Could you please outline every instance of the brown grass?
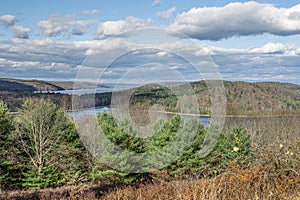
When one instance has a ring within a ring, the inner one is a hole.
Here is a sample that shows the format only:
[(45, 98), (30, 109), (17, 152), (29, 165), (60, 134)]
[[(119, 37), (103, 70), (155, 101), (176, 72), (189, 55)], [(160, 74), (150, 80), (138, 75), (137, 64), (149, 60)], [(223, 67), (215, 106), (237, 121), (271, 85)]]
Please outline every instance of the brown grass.
[[(249, 167), (245, 169), (234, 165), (215, 176), (196, 177), (196, 175), (192, 175), (188, 178), (183, 178), (172, 180), (163, 179), (158, 182), (128, 185), (102, 185), (88, 184), (76, 186), (66, 186), (61, 188), (51, 189), (46, 189), (35, 191), (16, 191), (0, 192), (0, 199), (60, 199), (65, 200), (98, 199), (111, 200), (115, 199), (126, 200), (136, 199), (140, 200), (153, 199), (170, 199), (174, 200), (179, 199), (187, 200), (216, 199), (271, 199), (285, 199), (300, 200), (300, 145), (299, 118), (284, 118), (278, 117), (276, 120), (267, 118), (239, 119), (232, 120), (237, 124), (243, 124), (252, 134), (253, 147), (256, 154), (255, 162)], [(236, 125), (231, 121), (227, 121), (227, 125), (230, 126)]]
[[(193, 178), (169, 181), (161, 181), (153, 184), (147, 183), (136, 186), (130, 186), (123, 188), (114, 188), (109, 192), (100, 197), (105, 200), (116, 199), (182, 199), (190, 200), (191, 199), (299, 199), (300, 197), (300, 162), (299, 158), (300, 148), (300, 140), (294, 146), (284, 147), (280, 149), (275, 146), (261, 151), (257, 156), (255, 164), (248, 169), (242, 169), (237, 166), (232, 166), (220, 174), (214, 177)], [(293, 151), (293, 157), (285, 153)]]
[[(114, 200), (112, 199), (129, 200), (136, 199), (141, 200), (156, 199), (173, 200), (180, 199), (185, 200), (218, 199), (271, 199), (293, 199), (300, 200), (300, 167), (299, 152), (300, 146), (296, 146), (287, 149), (281, 148), (270, 150), (266, 150), (257, 156), (257, 160), (253, 166), (248, 169), (242, 169), (237, 166), (232, 166), (216, 176), (210, 177), (195, 178), (195, 176), (185, 179), (180, 179), (169, 181), (164, 180), (154, 183), (145, 183), (137, 185), (131, 185), (127, 186), (121, 185), (107, 185), (103, 186), (91, 185), (72, 186), (54, 189), (48, 189), (36, 191), (18, 191), (3, 193), (0, 197), (2, 199), (61, 199), (65, 200), (94, 199)], [(286, 154), (287, 150), (294, 153), (292, 156)], [(300, 144), (299, 140), (296, 144)]]
[(299, 169), (285, 168), (284, 166), (276, 165), (275, 163), (267, 164), (266, 162), (264, 166), (255, 166), (250, 169), (245, 170), (237, 169), (229, 169), (223, 173), (213, 178), (204, 178), (184, 180), (180, 180), (168, 182), (162, 182), (154, 184), (147, 184), (136, 187), (129, 186), (129, 187), (121, 189), (116, 189), (101, 198), (107, 200), (116, 199), (137, 199), (141, 200), (152, 199), (163, 199), (167, 200), (182, 199), (186, 200), (213, 199), (284, 199), (300, 199), (300, 182)]

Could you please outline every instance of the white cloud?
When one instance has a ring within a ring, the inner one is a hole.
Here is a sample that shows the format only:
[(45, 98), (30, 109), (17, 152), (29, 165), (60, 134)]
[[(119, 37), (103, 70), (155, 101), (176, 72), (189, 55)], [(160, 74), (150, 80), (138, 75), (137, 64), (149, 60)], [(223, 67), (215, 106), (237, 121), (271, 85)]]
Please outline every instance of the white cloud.
[(158, 57), (163, 57), (168, 55), (169, 54), (165, 51), (161, 51), (156, 54)]
[(4, 24), (7, 28), (13, 31), (15, 37), (19, 38), (28, 39), (29, 35), (32, 30), (31, 29), (27, 27), (14, 25), (17, 20), (15, 16), (11, 15), (2, 15), (4, 16), (0, 16), (0, 23)]
[[(144, 69), (148, 69), (150, 63), (161, 65), (165, 65), (167, 69), (176, 70), (179, 74), (183, 74), (191, 80), (197, 79), (200, 75), (178, 57), (184, 58), (184, 55), (199, 54), (200, 58), (205, 58), (208, 54), (216, 64), (222, 76), (227, 80), (240, 80), (255, 81), (259, 80), (278, 81), (283, 81), (299, 83), (300, 63), (300, 48), (296, 46), (278, 43), (269, 43), (261, 47), (249, 49), (223, 49), (203, 44), (191, 45), (182, 40), (160, 44), (156, 44), (150, 47), (146, 44), (139, 44), (131, 43), (120, 38), (104, 40), (66, 42), (60, 42), (49, 39), (29, 39), (27, 40), (15, 38), (9, 41), (0, 41), (0, 59), (1, 75), (5, 77), (56, 79), (66, 80), (75, 78), (80, 66), (86, 66), (85, 70), (93, 76), (110, 65), (104, 78), (109, 81), (113, 81), (117, 80), (128, 71), (132, 70), (137, 66), (144, 66)], [(164, 78), (160, 70), (153, 68), (153, 74), (158, 78)], [(205, 66), (210, 66), (204, 62), (208, 59), (201, 59)], [(128, 55), (123, 53), (128, 51)]]
[(152, 6), (156, 6), (160, 4), (161, 2), (161, 0), (154, 0), (152, 4)]
[(175, 70), (181, 69), (185, 69), (187, 67), (185, 66), (173, 65), (175, 66), (171, 66), (170, 69)]
[(144, 27), (150, 23), (152, 23), (150, 19), (145, 20), (130, 16), (131, 17), (127, 17), (125, 20), (111, 21), (107, 21), (99, 24), (96, 35), (95, 36), (96, 39), (103, 39), (109, 37), (125, 37), (129, 34), (135, 31), (136, 31), (136, 29)]
[(243, 3), (238, 2), (229, 4), (223, 7), (215, 7), (193, 8), (187, 12), (178, 15), (170, 27), (173, 30), (181, 32), (193, 38), (204, 40), (219, 40), (225, 38), (252, 35), (256, 35), (266, 33), (283, 36), (289, 35), (300, 34), (300, 5), (289, 8), (280, 8), (270, 4), (265, 4), (251, 1)]
[(265, 44), (263, 47), (250, 49), (249, 52), (252, 53), (256, 53), (273, 54), (288, 54), (292, 55), (296, 53), (297, 49), (298, 48), (293, 47), (293, 46), (280, 43), (273, 43), (272, 42)]
[(13, 30), (15, 37), (20, 38), (27, 39), (29, 38), (29, 34), (32, 30), (30, 28), (22, 26), (12, 26), (11, 29)]
[(91, 68), (88, 70), (94, 73), (99, 69), (104, 68), (106, 64), (112, 61), (117, 52), (121, 51), (122, 52), (131, 50), (129, 44), (120, 39), (104, 40), (83, 41), (69, 42), (61, 42), (49, 39), (30, 39), (26, 40), (17, 38), (14, 38), (8, 41), (0, 41), (0, 61), (1, 73), (4, 77), (35, 78), (43, 78), (66, 79), (64, 80), (75, 78), (79, 66), (83, 65)]
[[(37, 25), (42, 31), (44, 35), (49, 36), (56, 36), (62, 33), (67, 32), (72, 28), (80, 27), (81, 31), (81, 33), (85, 33), (86, 28), (96, 23), (96, 21), (92, 20), (77, 20), (76, 16), (72, 15), (60, 16), (62, 15), (52, 15), (48, 17), (48, 20), (43, 20), (38, 22)], [(71, 32), (71, 34), (73, 33), (78, 34), (78, 31), (73, 31), (75, 32)]]
[(84, 10), (83, 9), (82, 14), (89, 15), (94, 15), (99, 14), (99, 11), (95, 9), (91, 9), (93, 10)]
[(9, 66), (14, 68), (18, 67), (31, 66), (35, 66), (41, 64), (38, 62), (22, 61), (16, 61), (4, 59), (0, 59), (0, 67), (2, 67)]
[(7, 77), (34, 78), (42, 77), (46, 78), (51, 77), (66, 77), (76, 74), (75, 66), (83, 62), (85, 51), (92, 45), (86, 44), (77, 44), (74, 42), (56, 42), (52, 40), (46, 39), (42, 40), (32, 39), (27, 40), (15, 38), (9, 41), (2, 41), (0, 44), (0, 57), (3, 58), (0, 62), (0, 66), (2, 67), (2, 74), (6, 74)]
[(1, 16), (0, 17), (0, 22), (2, 23), (6, 26), (12, 26), (16, 21), (16, 17), (12, 15), (3, 15)]
[(164, 20), (168, 20), (173, 14), (176, 10), (176, 7), (173, 7), (167, 10), (161, 11), (159, 11), (155, 14), (160, 18)]

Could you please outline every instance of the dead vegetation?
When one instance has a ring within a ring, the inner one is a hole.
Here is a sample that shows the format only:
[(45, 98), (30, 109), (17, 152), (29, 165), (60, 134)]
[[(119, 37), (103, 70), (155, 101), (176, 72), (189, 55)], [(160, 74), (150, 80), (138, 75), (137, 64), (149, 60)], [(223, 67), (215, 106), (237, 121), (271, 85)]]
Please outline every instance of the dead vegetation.
[(152, 199), (157, 199), (172, 200), (179, 199), (185, 200), (196, 199), (198, 200), (205, 199), (285, 199), (298, 200), (300, 197), (300, 140), (296, 140), (288, 146), (280, 145), (273, 146), (271, 145), (267, 148), (257, 149), (256, 162), (245, 169), (234, 163), (225, 170), (214, 176), (210, 175), (200, 177), (193, 173), (188, 177), (170, 180), (168, 175), (164, 174), (159, 181), (153, 182), (146, 182), (138, 184), (124, 185), (102, 185), (104, 186), (92, 185), (66, 186), (61, 188), (53, 189), (47, 189), (36, 191), (18, 191), (2, 193), (0, 199), (60, 199), (64, 200), (91, 199), (102, 199), (106, 200), (119, 199), (137, 199), (141, 200)]
[(175, 199), (256, 199), (300, 199), (300, 140), (293, 146), (286, 147), (282, 146), (273, 147), (273, 149), (263, 149), (257, 156), (257, 161), (248, 169), (242, 169), (238, 166), (233, 165), (220, 174), (214, 177), (201, 177), (170, 181), (170, 182), (163, 181), (153, 184), (142, 184), (138, 187), (129, 186), (121, 189), (115, 189), (101, 198), (102, 199)]

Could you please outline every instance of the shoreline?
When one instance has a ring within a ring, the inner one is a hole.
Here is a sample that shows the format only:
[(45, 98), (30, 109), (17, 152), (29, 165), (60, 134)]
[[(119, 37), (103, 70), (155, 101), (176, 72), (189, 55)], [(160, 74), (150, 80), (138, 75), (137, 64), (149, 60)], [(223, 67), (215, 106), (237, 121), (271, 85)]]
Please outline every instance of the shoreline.
[[(300, 115), (256, 115), (258, 116), (252, 115), (228, 115), (218, 116), (214, 116), (207, 114), (199, 114), (183, 113), (167, 111), (160, 111), (146, 110), (142, 110), (138, 112), (154, 112), (158, 113), (174, 115), (191, 116), (198, 117), (216, 117), (235, 118), (263, 118), (282, 117), (300, 117)], [(66, 110), (66, 112), (78, 112), (88, 110), (106, 108), (111, 109), (111, 108), (107, 106), (104, 106), (100, 107), (96, 107), (86, 108), (75, 110)], [(137, 111), (133, 111), (131, 112), (135, 112)]]

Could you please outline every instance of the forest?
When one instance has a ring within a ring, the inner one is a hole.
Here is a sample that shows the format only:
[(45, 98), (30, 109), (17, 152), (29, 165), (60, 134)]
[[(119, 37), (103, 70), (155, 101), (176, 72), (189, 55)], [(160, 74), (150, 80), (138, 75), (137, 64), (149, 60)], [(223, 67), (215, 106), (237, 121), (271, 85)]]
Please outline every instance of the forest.
[[(300, 195), (300, 172), (299, 86), (290, 84), (270, 83), (225, 82), (228, 111), (223, 128), (214, 123), (204, 127), (196, 118), (186, 119), (180, 115), (174, 115), (168, 119), (158, 119), (149, 137), (140, 137), (141, 133), (132, 125), (127, 117), (116, 120), (110, 112), (103, 112), (97, 115), (96, 126), (102, 130), (106, 140), (96, 135), (81, 135), (74, 120), (66, 113), (67, 109), (61, 102), (61, 98), (48, 98), (56, 94), (47, 95), (27, 93), (15, 108), (9, 107), (6, 98), (0, 101), (0, 199), (7, 199), (160, 199), (173, 199), (181, 195), (183, 199), (297, 199)], [(153, 104), (160, 104), (168, 111), (177, 112), (177, 99), (168, 88), (153, 86), (145, 86), (134, 91), (130, 104), (131, 111), (146, 110)], [(211, 104), (203, 99), (209, 98), (204, 82), (191, 83), (203, 106), (200, 112), (209, 114)], [(119, 148), (130, 153), (106, 154), (98, 150), (98, 146), (105, 148), (107, 152), (114, 152)], [(207, 154), (201, 154), (210, 143), (214, 144)], [(103, 104), (111, 101), (108, 96), (101, 96)], [(94, 130), (92, 125), (83, 120), (85, 127)], [(165, 150), (160, 154), (151, 154), (162, 149)], [(17, 111), (16, 115), (11, 115), (12, 111)], [(79, 105), (84, 108), (90, 105)], [(17, 95), (22, 94), (15, 91)]]

